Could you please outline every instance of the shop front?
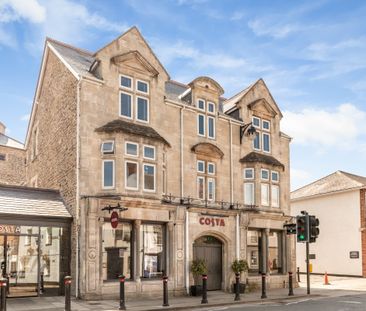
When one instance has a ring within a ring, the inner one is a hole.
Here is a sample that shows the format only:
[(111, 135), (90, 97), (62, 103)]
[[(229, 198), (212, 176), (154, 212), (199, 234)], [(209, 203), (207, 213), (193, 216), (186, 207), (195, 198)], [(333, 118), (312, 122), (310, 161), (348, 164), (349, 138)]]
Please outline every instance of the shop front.
[(70, 228), (71, 218), (57, 192), (49, 190), (38, 190), (27, 188), (0, 186), (0, 251), (1, 275), (8, 280), (7, 297), (23, 297), (47, 295), (47, 296), (63, 295), (63, 278), (70, 273)]

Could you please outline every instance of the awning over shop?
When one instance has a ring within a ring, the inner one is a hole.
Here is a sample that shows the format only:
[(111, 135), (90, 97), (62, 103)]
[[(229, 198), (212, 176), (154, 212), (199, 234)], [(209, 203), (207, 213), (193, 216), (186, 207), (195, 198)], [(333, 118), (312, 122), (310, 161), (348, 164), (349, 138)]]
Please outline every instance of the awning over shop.
[(9, 216), (14, 215), (14, 220), (18, 216), (48, 217), (55, 218), (71, 219), (72, 217), (63, 201), (59, 192), (55, 190), (5, 185), (0, 185), (0, 215), (8, 214)]

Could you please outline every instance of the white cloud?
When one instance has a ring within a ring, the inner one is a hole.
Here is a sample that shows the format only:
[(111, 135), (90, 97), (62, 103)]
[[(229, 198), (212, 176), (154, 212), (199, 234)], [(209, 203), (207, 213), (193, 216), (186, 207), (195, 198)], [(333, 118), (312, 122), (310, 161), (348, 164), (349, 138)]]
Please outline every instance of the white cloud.
[(46, 11), (44, 7), (36, 0), (0, 0), (0, 22), (7, 22), (16, 20), (23, 19), (27, 20), (33, 23), (40, 23), (44, 21), (46, 17)]
[(246, 16), (245, 12), (241, 11), (235, 11), (230, 18), (230, 20), (235, 21), (241, 20), (242, 19)]
[(30, 116), (30, 114), (25, 114), (27, 115), (23, 115), (20, 119), (22, 121), (27, 121), (28, 123)]
[(291, 190), (297, 189), (298, 188), (302, 185), (304, 185), (310, 182), (313, 178), (310, 172), (302, 169), (295, 168), (291, 168), (290, 174), (291, 180)]
[(8, 32), (3, 29), (0, 23), (0, 45), (6, 46), (12, 48), (16, 48), (18, 45), (17, 39)]
[(266, 20), (268, 19), (253, 19), (255, 20), (250, 20), (248, 23), (249, 28), (258, 36), (269, 36), (278, 39), (287, 37), (287, 36), (292, 33), (297, 32), (302, 28), (298, 25), (289, 23), (285, 24), (279, 23), (271, 23), (273, 22)]
[(319, 149), (326, 148), (359, 148), (365, 138), (366, 128), (366, 111), (361, 110), (351, 104), (342, 104), (331, 110), (324, 110), (316, 108), (307, 108), (299, 112), (283, 111), (284, 117), (282, 123), (282, 129), (293, 138), (294, 143), (305, 145), (316, 145)]

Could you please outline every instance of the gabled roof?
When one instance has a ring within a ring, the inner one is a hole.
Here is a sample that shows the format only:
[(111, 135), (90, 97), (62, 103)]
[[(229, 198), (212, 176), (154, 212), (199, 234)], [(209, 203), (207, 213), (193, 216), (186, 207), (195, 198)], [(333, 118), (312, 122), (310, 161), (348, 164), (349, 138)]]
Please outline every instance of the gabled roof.
[(139, 136), (141, 136), (160, 141), (170, 146), (170, 145), (157, 131), (152, 128), (148, 126), (138, 124), (126, 121), (119, 119), (110, 122), (94, 130), (97, 132), (113, 133), (114, 132), (122, 132)]
[(284, 165), (282, 163), (272, 156), (259, 153), (255, 152), (252, 152), (248, 154), (241, 159), (240, 160), (241, 163), (258, 163), (256, 162), (263, 163), (269, 165), (280, 167), (283, 169), (284, 169)]
[(4, 134), (0, 133), (0, 146), (13, 147), (13, 148), (24, 149), (24, 144)]
[(0, 185), (0, 214), (17, 215), (32, 216), (47, 217), (70, 218), (72, 217), (68, 211), (58, 191), (54, 190), (17, 186)]
[(363, 188), (366, 188), (366, 177), (359, 176), (341, 171), (337, 171), (310, 184), (291, 192), (291, 200), (296, 200), (321, 195), (328, 194), (350, 190), (355, 190)]

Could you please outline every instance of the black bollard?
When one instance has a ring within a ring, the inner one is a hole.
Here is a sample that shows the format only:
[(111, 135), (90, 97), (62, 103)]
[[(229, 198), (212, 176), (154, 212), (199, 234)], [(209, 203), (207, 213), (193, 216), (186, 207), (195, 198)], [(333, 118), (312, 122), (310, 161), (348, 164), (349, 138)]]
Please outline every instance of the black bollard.
[(6, 282), (7, 280), (6, 289), (7, 295), (9, 295), (10, 291), (10, 274), (6, 274)]
[(239, 301), (240, 299), (240, 273), (236, 273), (235, 275), (236, 279), (235, 288), (235, 296), (234, 301)]
[(302, 282), (300, 280), (300, 269), (301, 268), (297, 267), (297, 274), (298, 282)]
[(43, 294), (45, 292), (44, 287), (44, 275), (42, 272), (40, 275), (40, 293)]
[(0, 280), (1, 296), (0, 307), (0, 311), (6, 311), (7, 309), (6, 303), (7, 287), (7, 279), (5, 278), (1, 278)]
[(292, 296), (294, 295), (293, 288), (293, 273), (291, 272), (289, 272), (289, 294), (287, 295)]
[(204, 274), (202, 276), (202, 288), (203, 286), (202, 297), (201, 304), (206, 304), (208, 303), (207, 296), (207, 276), (208, 275)]
[(119, 310), (126, 310), (125, 301), (125, 276), (123, 275), (119, 275), (120, 289), (120, 301)]
[(262, 273), (262, 292), (261, 299), (263, 299), (267, 298), (266, 291), (266, 274), (264, 273)]
[(71, 311), (71, 284), (72, 280), (71, 276), (66, 276), (64, 277), (65, 293), (65, 311)]
[(163, 307), (165, 307), (169, 306), (168, 299), (168, 278), (169, 277), (165, 276), (163, 278)]

